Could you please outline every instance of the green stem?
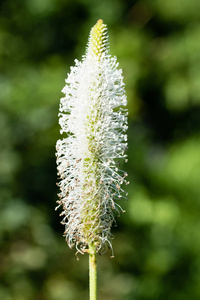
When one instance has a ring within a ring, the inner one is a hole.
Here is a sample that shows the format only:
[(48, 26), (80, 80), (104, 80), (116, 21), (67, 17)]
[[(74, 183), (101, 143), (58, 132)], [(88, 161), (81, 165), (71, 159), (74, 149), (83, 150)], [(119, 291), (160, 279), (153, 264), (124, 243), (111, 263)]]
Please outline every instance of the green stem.
[(89, 286), (90, 300), (97, 300), (97, 264), (96, 251), (95, 247), (93, 243), (92, 242), (89, 246)]

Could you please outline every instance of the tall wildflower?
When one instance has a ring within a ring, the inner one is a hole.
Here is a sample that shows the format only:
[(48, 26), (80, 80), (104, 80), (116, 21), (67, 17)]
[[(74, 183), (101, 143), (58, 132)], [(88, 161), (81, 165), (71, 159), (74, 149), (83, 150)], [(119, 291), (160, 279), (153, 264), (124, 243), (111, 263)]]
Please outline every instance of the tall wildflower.
[(75, 66), (71, 67), (71, 71), (68, 75), (64, 89), (62, 90), (65, 95), (60, 101), (59, 123), (61, 127), (61, 134), (65, 134), (64, 139), (56, 141), (58, 173), (60, 177), (59, 185), (60, 189), (58, 205), (63, 207), (62, 216), (64, 217), (61, 223), (65, 225), (65, 230), (64, 234), (70, 248), (75, 245), (77, 250), (82, 253), (89, 252), (90, 246), (93, 245), (93, 251), (104, 253), (109, 245), (112, 249), (111, 240), (111, 227), (115, 219), (114, 215), (120, 213), (121, 208), (117, 201), (126, 195), (121, 186), (128, 183), (126, 179), (127, 174), (119, 167), (120, 161), (126, 159), (127, 139), (127, 112), (125, 108), (127, 103), (123, 81), (122, 70), (118, 68), (117, 57), (111, 57), (109, 53), (107, 27), (100, 19), (91, 30), (85, 55), (81, 61), (75, 60)]

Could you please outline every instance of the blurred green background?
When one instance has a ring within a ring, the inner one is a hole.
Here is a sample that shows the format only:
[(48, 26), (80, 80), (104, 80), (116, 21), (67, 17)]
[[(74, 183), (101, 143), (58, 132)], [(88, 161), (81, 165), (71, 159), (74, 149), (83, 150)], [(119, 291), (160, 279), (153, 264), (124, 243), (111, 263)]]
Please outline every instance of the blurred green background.
[(121, 205), (127, 212), (117, 219), (118, 227), (113, 229), (115, 237), (113, 243), (115, 258), (111, 260), (109, 252), (98, 258), (98, 268), (99, 300), (200, 300), (200, 0), (143, 0), (139, 1), (129, 0), (2, 0), (0, 6), (0, 173), (0, 300), (69, 300), (88, 299), (88, 255), (80, 256), (77, 262), (74, 250), (69, 249), (62, 235), (64, 230), (58, 212), (53, 211), (57, 200), (55, 149), (56, 140), (60, 137), (57, 115), (61, 90), (64, 86), (64, 81), (75, 58), (80, 59), (84, 52), (90, 28), (101, 18), (107, 24), (110, 38), (111, 54), (116, 55), (123, 71), (127, 90), (129, 114), (129, 162), (125, 167), (129, 174), (129, 201), (122, 201)]

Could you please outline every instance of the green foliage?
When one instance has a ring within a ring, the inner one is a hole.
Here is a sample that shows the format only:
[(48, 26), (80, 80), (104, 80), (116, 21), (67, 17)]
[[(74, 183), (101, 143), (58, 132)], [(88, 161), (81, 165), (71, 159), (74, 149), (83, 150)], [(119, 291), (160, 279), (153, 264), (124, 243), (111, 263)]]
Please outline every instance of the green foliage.
[(62, 236), (63, 226), (59, 224), (60, 218), (54, 211), (58, 192), (56, 185), (55, 143), (59, 136), (59, 127), (57, 123), (58, 104), (66, 75), (75, 57), (80, 58), (83, 53), (89, 30), (99, 18), (103, 19), (109, 29), (111, 52), (116, 55), (124, 72), (129, 104), (129, 161), (127, 168), (129, 175), (129, 202), (119, 203), (127, 210), (118, 220), (118, 227), (114, 230), (115, 238), (113, 242), (115, 259), (110, 259), (108, 253), (99, 258), (99, 299), (150, 300), (195, 300), (200, 298), (200, 180), (200, 43), (199, 8), (200, 4), (199, 0), (139, 1), (123, 1), (57, 0), (29, 1), (3, 0), (0, 5), (0, 65), (1, 69), (0, 82), (0, 157), (0, 240), (1, 246), (0, 299), (9, 300), (49, 300), (88, 299), (88, 255), (81, 256), (77, 262), (73, 252), (69, 250)]

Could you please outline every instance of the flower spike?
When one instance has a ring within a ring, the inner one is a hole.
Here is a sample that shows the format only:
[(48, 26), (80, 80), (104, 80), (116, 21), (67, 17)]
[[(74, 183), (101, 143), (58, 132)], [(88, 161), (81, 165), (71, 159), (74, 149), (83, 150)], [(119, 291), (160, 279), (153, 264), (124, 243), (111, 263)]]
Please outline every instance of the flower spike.
[(56, 150), (58, 174), (61, 178), (59, 184), (60, 189), (58, 205), (63, 207), (62, 216), (64, 216), (62, 222), (65, 226), (64, 234), (70, 248), (74, 246), (81, 253), (87, 252), (91, 244), (95, 246), (95, 251), (101, 253), (105, 252), (108, 246), (111, 247), (111, 227), (115, 219), (115, 213), (119, 214), (122, 209), (116, 201), (124, 197), (125, 193), (121, 186), (128, 183), (126, 179), (127, 173), (118, 169), (119, 161), (126, 160), (127, 140), (127, 112), (126, 108), (127, 102), (121, 69), (118, 69), (117, 57), (110, 57), (109, 52), (107, 28), (101, 18), (91, 30), (85, 55), (81, 62), (76, 60), (66, 80), (66, 84), (63, 90), (64, 96), (60, 101), (59, 116), (60, 132), (66, 136), (62, 139), (57, 141)]

